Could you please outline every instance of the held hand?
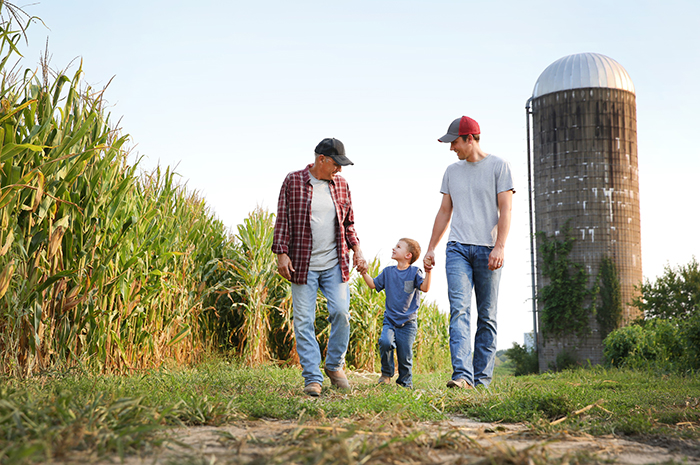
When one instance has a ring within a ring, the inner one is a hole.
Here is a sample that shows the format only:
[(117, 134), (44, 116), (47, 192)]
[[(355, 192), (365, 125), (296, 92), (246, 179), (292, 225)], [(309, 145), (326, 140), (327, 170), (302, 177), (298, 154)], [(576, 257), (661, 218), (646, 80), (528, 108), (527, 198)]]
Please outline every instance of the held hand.
[(489, 269), (493, 271), (503, 267), (504, 261), (504, 248), (500, 247), (495, 247), (492, 251), (489, 256), (489, 261), (488, 265)]
[(291, 260), (287, 254), (278, 254), (278, 273), (286, 279), (291, 281), (292, 273), (295, 271), (292, 265)]
[(435, 265), (435, 255), (434, 251), (430, 250), (426, 254), (423, 261), (425, 271), (431, 271), (432, 269)]
[(353, 255), (353, 265), (357, 270), (360, 274), (364, 274), (368, 272), (368, 265), (361, 251), (358, 247), (355, 251)]

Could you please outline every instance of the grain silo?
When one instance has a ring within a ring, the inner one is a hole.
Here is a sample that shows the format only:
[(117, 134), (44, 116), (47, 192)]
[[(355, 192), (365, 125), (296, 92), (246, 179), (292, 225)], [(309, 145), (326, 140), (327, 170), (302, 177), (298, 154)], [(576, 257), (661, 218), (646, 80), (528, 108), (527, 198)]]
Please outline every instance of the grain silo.
[[(638, 310), (630, 304), (642, 279), (636, 112), (636, 98), (633, 83), (625, 69), (613, 59), (596, 53), (580, 53), (559, 59), (546, 68), (536, 82), (528, 107), (532, 120), (531, 202), (534, 206), (534, 230), (555, 238), (562, 234), (567, 221), (575, 241), (569, 257), (573, 262), (580, 263), (589, 277), (589, 289), (594, 284), (603, 260), (607, 258), (616, 265), (622, 308), (622, 325), (638, 318)], [(603, 359), (602, 342), (605, 334), (592, 311), (588, 317), (590, 334), (582, 336), (571, 335), (551, 337), (541, 333), (542, 308), (538, 308), (538, 339), (540, 370), (549, 369), (563, 351), (572, 355), (580, 362), (600, 363)], [(542, 275), (542, 253), (535, 246), (537, 269), (534, 273), (538, 293), (549, 279)]]

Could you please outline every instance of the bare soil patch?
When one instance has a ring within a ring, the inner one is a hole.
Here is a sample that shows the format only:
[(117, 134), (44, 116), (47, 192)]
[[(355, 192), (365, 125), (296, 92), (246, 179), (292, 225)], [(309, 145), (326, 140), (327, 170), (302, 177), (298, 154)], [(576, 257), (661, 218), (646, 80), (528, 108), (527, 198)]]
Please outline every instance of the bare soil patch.
[(394, 422), (382, 425), (369, 420), (356, 423), (337, 421), (327, 423), (268, 420), (246, 421), (219, 427), (194, 427), (173, 429), (168, 432), (169, 439), (162, 448), (137, 456), (96, 460), (86, 457), (75, 457), (62, 463), (123, 463), (127, 465), (206, 464), (322, 464), (460, 464), (483, 463), (535, 464), (548, 463), (611, 463), (637, 465), (675, 462), (700, 465), (700, 448), (696, 442), (683, 443), (676, 440), (670, 443), (648, 444), (615, 437), (597, 437), (561, 433), (550, 437), (534, 436), (525, 425), (480, 423), (463, 417), (454, 417), (442, 422)]
[[(145, 451), (138, 456), (99, 458), (74, 455), (56, 464), (91, 464), (102, 465), (120, 463), (125, 465), (288, 464), (510, 464), (514, 465), (611, 463), (629, 465), (672, 463), (700, 464), (700, 440), (686, 441), (675, 438), (655, 438), (642, 441), (611, 436), (598, 437), (582, 434), (560, 433), (549, 436), (537, 435), (526, 424), (482, 423), (460, 416), (454, 416), (445, 421), (419, 422), (378, 416), (359, 419), (334, 419), (298, 421), (264, 419), (252, 421), (243, 420), (225, 425), (176, 428), (164, 432), (164, 446)], [(376, 383), (379, 374), (364, 372), (349, 372), (353, 385)]]

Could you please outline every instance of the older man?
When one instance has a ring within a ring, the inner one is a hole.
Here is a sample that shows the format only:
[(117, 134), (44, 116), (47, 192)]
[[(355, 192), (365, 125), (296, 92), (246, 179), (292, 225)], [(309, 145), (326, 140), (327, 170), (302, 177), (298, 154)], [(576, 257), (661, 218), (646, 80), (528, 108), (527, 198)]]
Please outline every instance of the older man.
[(345, 179), (339, 175), (343, 166), (354, 164), (346, 157), (343, 142), (333, 138), (325, 138), (316, 146), (314, 163), (301, 170), (289, 173), (283, 183), (279, 197), (272, 251), (278, 255), (278, 272), (291, 282), (296, 343), (305, 383), (304, 393), (316, 397), (320, 395), (323, 376), (320, 369), (321, 355), (315, 332), (315, 315), (317, 291), (321, 290), (328, 303), (329, 320), (331, 327), (324, 370), (333, 385), (341, 389), (349, 389), (349, 384), (343, 368), (349, 340), (349, 250), (353, 250), (353, 264), (361, 272), (367, 268), (354, 227), (354, 215), (349, 187)]

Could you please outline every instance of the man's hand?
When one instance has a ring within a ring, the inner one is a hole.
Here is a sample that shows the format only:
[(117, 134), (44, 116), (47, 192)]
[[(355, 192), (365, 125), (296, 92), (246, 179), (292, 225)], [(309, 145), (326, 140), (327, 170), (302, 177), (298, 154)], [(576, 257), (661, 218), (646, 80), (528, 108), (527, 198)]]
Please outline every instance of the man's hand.
[(431, 271), (435, 264), (435, 254), (433, 250), (430, 250), (425, 254), (423, 262), (425, 271)]
[(489, 261), (488, 265), (489, 269), (493, 271), (502, 267), (504, 262), (504, 247), (495, 246), (489, 256)]
[(292, 273), (295, 271), (292, 265), (291, 260), (288, 255), (283, 253), (284, 254), (278, 254), (278, 273), (286, 279), (291, 281)]

